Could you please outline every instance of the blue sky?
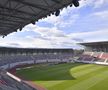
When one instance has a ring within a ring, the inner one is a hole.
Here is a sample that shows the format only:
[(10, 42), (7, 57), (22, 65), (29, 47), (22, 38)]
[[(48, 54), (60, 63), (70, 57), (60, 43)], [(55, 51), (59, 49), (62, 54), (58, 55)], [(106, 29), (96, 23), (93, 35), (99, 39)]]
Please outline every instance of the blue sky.
[(53, 15), (41, 20), (38, 21), (40, 22), (36, 22), (36, 25), (28, 24), (30, 25), (25, 26), (21, 32), (19, 30), (17, 33), (13, 33), (4, 38), (1, 38), (0, 36), (0, 46), (17, 47), (28, 48), (79, 48), (79, 46), (75, 43), (84, 42), (89, 42), (104, 41), (108, 41), (108, 0), (82, 0), (80, 1), (80, 5), (78, 8), (72, 7), (68, 7), (63, 9), (58, 17), (57, 17)]

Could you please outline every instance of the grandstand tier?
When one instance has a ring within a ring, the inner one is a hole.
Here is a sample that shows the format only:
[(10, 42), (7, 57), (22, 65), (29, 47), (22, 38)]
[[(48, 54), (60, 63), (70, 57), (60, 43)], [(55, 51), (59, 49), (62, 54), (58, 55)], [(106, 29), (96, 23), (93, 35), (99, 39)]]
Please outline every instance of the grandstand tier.
[[(23, 81), (15, 76), (13, 76), (16, 75), (16, 69), (24, 67), (29, 67), (30, 65), (44, 63), (56, 64), (61, 63), (66, 63), (71, 61), (73, 57), (74, 52), (73, 49), (36, 49), (32, 48), (34, 49), (17, 48), (6, 48), (2, 47), (1, 49), (0, 47), (0, 70), (1, 68), (0, 73), (0, 90), (36, 90), (41, 90), (36, 87), (36, 89), (35, 88), (30, 85), (32, 84), (28, 85), (28, 83)], [(8, 70), (9, 72), (5, 71), (4, 69)], [(12, 73), (9, 73), (10, 71)], [(13, 75), (11, 74), (15, 74)]]
[(44, 63), (51, 63), (56, 62), (54, 63), (58, 62), (56, 63), (64, 62), (68, 62), (72, 60), (74, 51), (72, 50), (74, 49), (31, 49), (15, 48), (1, 48), (0, 51), (0, 60), (1, 64), (0, 62), (0, 67), (6, 69), (15, 67), (17, 65), (25, 64), (29, 64)]
[(82, 43), (80, 43), (86, 47), (84, 53), (80, 56), (79, 57), (77, 61), (81, 62), (90, 63), (103, 64), (108, 65), (108, 42), (106, 41), (102, 42), (94, 42)]
[(38, 89), (34, 88), (27, 84), (17, 77), (6, 71), (2, 69), (1, 71), (0, 69), (0, 90), (36, 90)]

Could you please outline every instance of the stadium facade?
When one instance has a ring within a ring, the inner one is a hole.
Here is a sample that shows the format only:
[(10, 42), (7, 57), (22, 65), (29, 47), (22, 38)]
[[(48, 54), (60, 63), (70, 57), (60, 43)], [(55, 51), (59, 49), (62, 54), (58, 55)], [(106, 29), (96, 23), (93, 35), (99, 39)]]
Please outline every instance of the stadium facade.
[(100, 42), (94, 42), (82, 43), (80, 44), (85, 46), (85, 49), (82, 55), (80, 55), (79, 59), (76, 61), (80, 62), (89, 63), (101, 64), (108, 65), (108, 41), (104, 41)]
[[(50, 65), (54, 64), (63, 63), (71, 62), (73, 57), (73, 53), (74, 53), (73, 49), (38, 49), (32, 48), (34, 49), (26, 48), (9, 48), (1, 47), (0, 50), (0, 90), (37, 90), (38, 87), (35, 87), (31, 86), (30, 82), (22, 80), (19, 78), (13, 75), (14, 74), (16, 73), (16, 69), (25, 67), (29, 67), (35, 64), (52, 64)], [(9, 72), (8, 72), (4, 70), (8, 70)], [(12, 73), (9, 73), (10, 71)], [(41, 90), (43, 90), (42, 88)]]
[(0, 63), (1, 61), (0, 65), (2, 68), (7, 69), (14, 67), (17, 65), (31, 64), (42, 63), (55, 63), (53, 62), (58, 63), (63, 62), (67, 62), (71, 61), (73, 56), (74, 50), (72, 49), (38, 49), (32, 48), (34, 49), (26, 48), (2, 48), (4, 47), (0, 48), (0, 60), (1, 58)]

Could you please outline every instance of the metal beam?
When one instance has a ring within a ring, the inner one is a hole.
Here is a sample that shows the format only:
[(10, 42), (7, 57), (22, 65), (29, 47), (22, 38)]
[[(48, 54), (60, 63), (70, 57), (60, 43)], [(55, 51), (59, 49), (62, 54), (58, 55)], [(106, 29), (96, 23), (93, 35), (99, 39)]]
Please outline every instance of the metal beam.
[(57, 0), (51, 0), (54, 2), (58, 4), (61, 4), (61, 2)]
[(10, 0), (16, 2), (29, 6), (39, 9), (43, 10), (48, 11), (48, 7), (41, 5), (28, 3), (29, 2), (25, 2), (22, 0)]
[(17, 25), (13, 23), (1, 22), (0, 21), (0, 26), (2, 24), (6, 25), (4, 24), (13, 25)]
[[(5, 27), (0, 27), (0, 29), (6, 29)], [(0, 31), (1, 31), (2, 30), (0, 30)]]
[(6, 28), (4, 29), (11, 28), (13, 27), (9, 26), (1, 26), (0, 24), (0, 28)]
[(3, 18), (5, 16), (10, 17), (17, 18), (25, 20), (32, 20), (30, 18), (26, 18), (13, 15), (4, 13), (0, 13), (1, 16), (2, 14)]
[(0, 23), (0, 27), (3, 26), (14, 26), (12, 24), (8, 24)]
[(57, 4), (61, 4), (60, 5), (65, 7), (67, 5), (62, 4), (62, 2), (63, 0), (60, 1), (56, 0), (51, 0)]
[(13, 26), (14, 25), (9, 25), (5, 24), (7, 25), (0, 24), (0, 27), (8, 28), (12, 28)]
[(0, 5), (0, 8), (3, 9), (4, 12), (4, 9), (8, 10), (12, 12), (17, 12), (23, 14), (29, 15), (32, 16), (36, 16), (36, 14), (29, 13), (24, 11), (22, 11), (15, 9), (4, 7)]
[(23, 23), (24, 21), (12, 20), (13, 19), (4, 18), (0, 18), (0, 21), (7, 22), (7, 21), (17, 23)]

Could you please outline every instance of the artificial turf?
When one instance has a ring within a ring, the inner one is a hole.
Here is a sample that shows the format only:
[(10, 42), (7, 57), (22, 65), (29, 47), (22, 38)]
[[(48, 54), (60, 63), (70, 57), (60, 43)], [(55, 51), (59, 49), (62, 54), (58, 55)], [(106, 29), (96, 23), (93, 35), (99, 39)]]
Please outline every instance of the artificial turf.
[(49, 90), (108, 90), (108, 66), (99, 65), (91, 64), (75, 63), (69, 63), (71, 64), (66, 64), (50, 65), (51, 66), (47, 65), (36, 65), (31, 68), (23, 69), (17, 71), (17, 75), (21, 75), (19, 76), (23, 77), (28, 80), (35, 82), (35, 83), (40, 85), (48, 89)]

